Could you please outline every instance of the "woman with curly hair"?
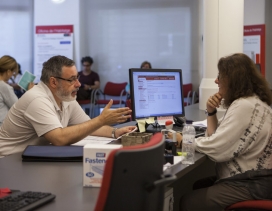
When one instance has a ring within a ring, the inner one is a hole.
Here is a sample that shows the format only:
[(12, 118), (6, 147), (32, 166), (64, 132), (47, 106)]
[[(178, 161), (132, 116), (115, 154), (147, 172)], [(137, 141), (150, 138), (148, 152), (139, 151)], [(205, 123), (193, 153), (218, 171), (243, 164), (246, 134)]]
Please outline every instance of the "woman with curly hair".
[[(240, 201), (259, 199), (272, 199), (272, 111), (271, 106), (272, 100), (271, 91), (267, 82), (258, 70), (252, 60), (244, 54), (240, 53), (221, 58), (218, 63), (218, 68), (219, 72), (215, 82), (219, 86), (219, 91), (209, 98), (206, 104), (207, 108), (207, 129), (205, 137), (196, 138), (196, 150), (207, 155), (215, 164), (216, 176), (211, 178), (206, 178), (196, 182), (193, 188), (193, 192), (183, 196), (180, 202), (180, 210), (219, 210), (224, 210), (227, 206)], [(219, 121), (216, 114), (217, 109), (220, 105), (227, 109), (225, 114)]]

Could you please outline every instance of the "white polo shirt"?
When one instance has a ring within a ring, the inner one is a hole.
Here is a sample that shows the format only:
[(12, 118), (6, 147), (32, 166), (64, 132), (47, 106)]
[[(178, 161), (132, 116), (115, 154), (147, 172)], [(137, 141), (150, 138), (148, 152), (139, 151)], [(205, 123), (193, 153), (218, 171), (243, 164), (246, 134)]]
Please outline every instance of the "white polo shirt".
[(76, 101), (66, 102), (62, 102), (62, 111), (58, 106), (50, 90), (43, 82), (38, 82), (40, 83), (24, 94), (12, 107), (9, 111), (8, 114), (0, 128), (0, 157), (23, 151), (27, 145), (43, 145), (48, 143), (45, 138), (41, 137), (46, 133), (57, 128), (61, 128), (82, 123), (90, 120), (89, 116), (87, 115)]

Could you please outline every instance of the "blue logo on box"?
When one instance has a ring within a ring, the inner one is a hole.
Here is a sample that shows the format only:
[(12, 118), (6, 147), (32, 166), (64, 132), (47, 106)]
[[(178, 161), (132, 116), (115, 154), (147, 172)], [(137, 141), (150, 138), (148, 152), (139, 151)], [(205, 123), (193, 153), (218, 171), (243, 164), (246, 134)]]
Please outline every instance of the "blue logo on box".
[(96, 153), (96, 157), (105, 157), (106, 155), (106, 153)]
[(95, 174), (91, 172), (87, 172), (86, 175), (88, 177), (93, 177), (94, 175)]

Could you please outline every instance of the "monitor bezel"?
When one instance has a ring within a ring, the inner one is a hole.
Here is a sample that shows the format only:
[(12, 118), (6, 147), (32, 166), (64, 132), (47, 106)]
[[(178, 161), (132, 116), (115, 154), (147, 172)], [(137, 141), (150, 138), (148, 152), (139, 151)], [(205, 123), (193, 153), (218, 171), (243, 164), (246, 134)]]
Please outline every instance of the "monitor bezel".
[[(148, 69), (134, 68), (130, 68), (129, 71), (130, 92), (131, 105), (132, 113), (132, 120), (134, 121), (136, 120), (134, 95), (135, 95), (134, 90), (133, 73), (136, 72), (178, 72), (180, 75), (180, 87), (182, 95), (181, 100), (182, 110), (183, 112), (179, 114), (175, 114), (174, 117), (185, 117), (184, 101), (183, 88), (182, 71), (181, 69)], [(169, 116), (168, 114), (167, 116)], [(148, 118), (147, 116), (146, 118)]]

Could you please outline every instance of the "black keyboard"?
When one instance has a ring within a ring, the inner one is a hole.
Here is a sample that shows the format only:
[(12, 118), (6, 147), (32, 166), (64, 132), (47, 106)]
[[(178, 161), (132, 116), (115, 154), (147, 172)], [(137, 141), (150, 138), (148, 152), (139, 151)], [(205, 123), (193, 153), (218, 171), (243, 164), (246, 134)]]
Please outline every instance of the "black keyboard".
[(26, 192), (20, 191), (16, 191), (9, 194), (9, 195), (2, 198), (0, 198), (0, 211), (26, 211), (33, 210), (53, 200), (56, 196), (51, 193), (39, 192), (28, 191)]

